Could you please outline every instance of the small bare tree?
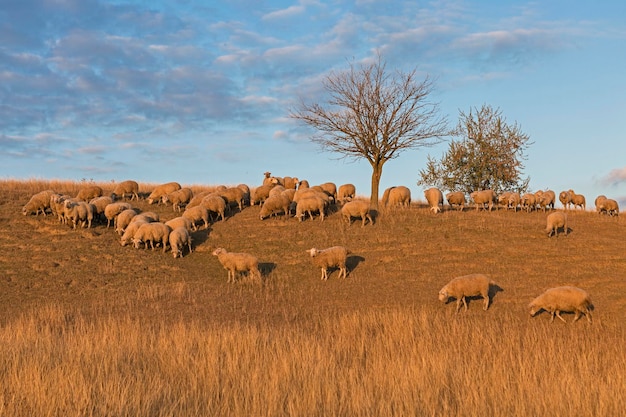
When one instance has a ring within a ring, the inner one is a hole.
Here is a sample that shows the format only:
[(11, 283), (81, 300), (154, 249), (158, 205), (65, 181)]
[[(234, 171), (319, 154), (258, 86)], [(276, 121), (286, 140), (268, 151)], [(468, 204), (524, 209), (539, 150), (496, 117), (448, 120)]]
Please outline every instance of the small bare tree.
[(323, 85), (330, 97), (327, 104), (308, 104), (303, 101), (297, 109), (291, 112), (290, 116), (303, 122), (319, 131), (311, 140), (325, 149), (342, 154), (344, 158), (358, 159), (365, 158), (372, 167), (370, 206), (378, 208), (379, 187), (383, 166), (389, 160), (395, 158), (404, 150), (433, 144), (448, 134), (445, 118), (439, 116), (438, 104), (429, 100), (433, 85), (429, 77), (419, 81), (416, 69), (408, 73), (397, 71), (390, 73), (386, 72), (386, 66), (379, 56), (375, 63), (357, 66), (351, 64), (349, 70), (344, 72), (332, 72), (325, 78)]

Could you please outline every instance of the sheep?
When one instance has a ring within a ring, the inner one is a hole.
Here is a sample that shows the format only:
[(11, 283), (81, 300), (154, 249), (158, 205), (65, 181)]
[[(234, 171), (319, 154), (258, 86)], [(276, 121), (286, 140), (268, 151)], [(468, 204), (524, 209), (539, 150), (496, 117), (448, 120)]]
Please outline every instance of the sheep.
[(260, 219), (263, 220), (275, 214), (282, 213), (288, 218), (289, 216), (289, 208), (291, 201), (287, 194), (280, 194), (271, 196), (265, 200), (261, 208), (259, 215)]
[(183, 226), (173, 229), (170, 233), (169, 238), (169, 242), (174, 259), (178, 257), (183, 257), (183, 251), (186, 245), (190, 254), (192, 253), (192, 240), (190, 235), (188, 229)]
[(444, 202), (443, 197), (443, 193), (437, 188), (433, 187), (424, 191), (424, 195), (429, 205), (430, 209), (433, 213), (437, 213), (442, 211), (443, 206)]
[(122, 235), (127, 227), (135, 216), (138, 214), (136, 209), (130, 208), (132, 209), (126, 209), (122, 211), (117, 215), (115, 223), (115, 231), (120, 235)]
[(264, 174), (264, 178), (262, 184), (263, 185), (274, 185), (281, 184), (282, 186), (282, 182), (279, 178), (271, 176), (271, 172), (265, 172)]
[(151, 248), (153, 251), (159, 242), (163, 245), (163, 253), (165, 253), (169, 242), (169, 236), (171, 231), (170, 227), (161, 222), (153, 222), (149, 223), (145, 223), (140, 226), (134, 234), (132, 241), (135, 248), (139, 248), (141, 243), (143, 243), (146, 249), (149, 243)]
[(273, 196), (275, 195), (279, 195), (284, 191), (287, 189), (283, 186), (281, 185), (277, 185), (270, 189), (270, 190), (268, 194), (268, 198)]
[(193, 191), (187, 187), (179, 189), (162, 196), (162, 201), (164, 204), (171, 203), (174, 211), (177, 212), (181, 211), (181, 206), (186, 206), (190, 201), (193, 197)]
[(602, 210), (601, 207), (604, 202), (608, 198), (604, 195), (598, 195), (594, 201), (594, 204), (596, 208), (597, 213), (600, 214), (601, 214)]
[(291, 177), (285, 176), (283, 179), (283, 186), (287, 189), (293, 189), (295, 190), (299, 181), (300, 180), (296, 177)]
[(551, 190), (547, 190), (542, 192), (539, 196), (537, 200), (537, 203), (541, 209), (545, 212), (547, 208), (554, 209), (555, 201), (556, 199), (555, 192)]
[(521, 205), (522, 209), (526, 209), (527, 213), (533, 210), (536, 206), (536, 198), (535, 194), (529, 193), (527, 193), (521, 196)]
[(225, 200), (220, 196), (216, 194), (209, 194), (202, 199), (200, 206), (206, 208), (210, 215), (215, 212), (216, 216), (217, 221), (221, 216), (221, 220), (225, 220), (225, 216), (226, 204)]
[(484, 300), (483, 309), (485, 311), (489, 308), (490, 302), (490, 292), (491, 286), (496, 286), (498, 285), (483, 274), (475, 273), (454, 278), (439, 291), (438, 297), (440, 301), (446, 303), (452, 298), (456, 299), (456, 312), (458, 313), (463, 303), (466, 312), (468, 310), (467, 297), (481, 296)]
[(269, 197), (269, 193), (272, 188), (277, 185), (274, 182), (269, 184), (265, 184), (258, 187), (254, 189), (251, 193), (250, 204), (254, 205), (258, 203), (261, 204)]
[(53, 215), (56, 215), (60, 223), (65, 224), (64, 209), (64, 204), (66, 200), (71, 199), (71, 197), (67, 195), (63, 195), (54, 193), (50, 198), (50, 208)]
[(446, 195), (446, 200), (452, 209), (453, 205), (457, 205), (459, 211), (463, 211), (465, 203), (466, 203), (465, 193), (461, 191), (457, 191), (455, 192), (451, 192), (447, 194)]
[(570, 196), (571, 203), (574, 207), (574, 211), (579, 205), (583, 211), (586, 209), (586, 200), (583, 194), (576, 194), (571, 188), (568, 192)]
[(167, 183), (161, 184), (155, 187), (147, 199), (148, 204), (152, 204), (157, 203), (161, 200), (163, 196), (182, 188), (180, 184), (176, 182), (171, 182)]
[(113, 197), (107, 196), (99, 196), (101, 197), (97, 197), (90, 200), (89, 203), (94, 205), (95, 209), (94, 215), (99, 216), (104, 214), (105, 209), (107, 205), (113, 203), (114, 201)]
[(171, 228), (173, 230), (180, 227), (184, 227), (187, 231), (191, 232), (192, 230), (192, 225), (191, 220), (185, 217), (180, 216), (169, 220), (164, 223)]
[(261, 279), (261, 274), (258, 267), (258, 260), (255, 256), (245, 253), (239, 253), (229, 252), (223, 248), (216, 248), (212, 254), (217, 257), (222, 266), (228, 271), (228, 282), (235, 282), (237, 274), (240, 272), (248, 272), (250, 276), (255, 276)]
[(340, 203), (343, 204), (355, 198), (356, 193), (356, 189), (354, 184), (348, 183), (347, 184), (343, 184), (339, 186), (337, 193), (337, 198)]
[(411, 202), (411, 193), (409, 188), (405, 186), (393, 186), (386, 189), (383, 194), (382, 198), (382, 202), (385, 207), (390, 206), (396, 206), (409, 207)]
[(569, 192), (567, 191), (561, 191), (559, 195), (559, 200), (563, 206), (566, 210), (568, 209), (570, 204), (571, 204), (571, 196)]
[(207, 190), (199, 192), (195, 192), (193, 196), (189, 202), (187, 203), (186, 208), (190, 208), (201, 204), (202, 199), (208, 195), (216, 193), (214, 192), (216, 191), (208, 190)]
[(506, 191), (504, 192), (503, 192), (497, 196), (497, 201), (499, 206), (504, 207), (508, 209), (508, 201), (511, 194), (511, 192), (510, 191)]
[(192, 224), (192, 230), (197, 230), (197, 223), (201, 221), (204, 223), (204, 228), (208, 230), (209, 224), (209, 212), (207, 208), (203, 206), (195, 206), (187, 209), (183, 212), (182, 216), (189, 219)]
[(311, 197), (317, 197), (321, 198), (325, 201), (326, 205), (330, 205), (330, 197), (328, 194), (321, 190), (319, 186), (316, 186), (311, 188), (298, 189), (294, 194), (292, 200), (293, 202), (298, 203), (301, 199)]
[(119, 214), (123, 211), (128, 209), (132, 209), (131, 203), (121, 202), (113, 202), (115, 203), (108, 204), (105, 208), (104, 213), (107, 220), (107, 228), (109, 228), (112, 220), (114, 221), (114, 228), (117, 224), (116, 219)]
[(244, 207), (244, 203), (245, 195), (244, 191), (240, 188), (236, 187), (230, 187), (222, 190), (217, 193), (224, 199), (228, 206), (233, 204), (237, 205), (240, 211), (242, 211)]
[(130, 200), (136, 199), (139, 200), (139, 196), (138, 194), (139, 190), (139, 186), (137, 182), (133, 180), (126, 180), (117, 184), (114, 190), (112, 195), (114, 199), (121, 198), (123, 199), (130, 195)]
[(51, 208), (51, 200), (52, 196), (57, 194), (52, 190), (44, 190), (33, 195), (26, 204), (22, 208), (22, 215), (28, 215), (34, 213), (37, 217), (40, 212), (46, 217), (46, 210)]
[(350, 225), (353, 217), (362, 219), (362, 227), (366, 225), (366, 220), (369, 220), (370, 224), (373, 224), (373, 220), (370, 213), (370, 202), (362, 200), (354, 200), (346, 203), (342, 206), (341, 211), (342, 218), (344, 218), (348, 223)]
[(517, 192), (511, 192), (508, 198), (507, 204), (506, 205), (506, 209), (513, 208), (515, 213), (517, 210), (518, 206), (522, 205), (521, 204), (521, 197), (519, 193)]
[(481, 190), (470, 193), (470, 198), (475, 202), (476, 211), (479, 211), (480, 208), (486, 209), (485, 206), (486, 203), (490, 212), (497, 200), (495, 192), (489, 189), (487, 190)]
[(298, 183), (297, 189), (303, 189), (310, 188), (310, 186), (309, 182), (305, 179), (301, 180)]
[(572, 286), (562, 286), (548, 289), (542, 294), (537, 297), (529, 304), (530, 314), (533, 317), (543, 309), (551, 315), (550, 322), (553, 322), (555, 316), (564, 322), (567, 322), (560, 315), (561, 312), (575, 312), (574, 323), (584, 314), (588, 322), (592, 323), (592, 317), (591, 310), (593, 310), (593, 305), (589, 294), (585, 291), (579, 288)]
[(566, 236), (567, 236), (568, 232), (567, 219), (567, 214), (564, 212), (557, 211), (559, 212), (554, 212), (549, 214), (546, 221), (547, 225), (545, 231), (548, 235), (548, 237), (551, 237), (553, 233), (558, 237), (558, 229), (562, 227)]
[(84, 201), (77, 201), (65, 200), (64, 205), (64, 217), (71, 225), (75, 230), (80, 222), (83, 228), (91, 228), (94, 214), (94, 206)]
[(337, 202), (337, 187), (335, 183), (331, 182), (327, 182), (320, 184), (321, 189), (322, 187), (322, 191), (329, 195), (333, 200), (333, 202)]
[(313, 213), (318, 212), (321, 221), (323, 221), (325, 217), (325, 212), (328, 204), (324, 199), (318, 196), (310, 196), (312, 197), (301, 198), (296, 204), (296, 210), (295, 217), (299, 219), (300, 222), (303, 221), (307, 213), (312, 221), (313, 219)]
[(142, 212), (138, 214), (131, 219), (131, 223), (137, 221), (153, 222), (157, 222), (160, 221), (160, 217), (157, 213), (149, 211), (147, 212)]
[(347, 276), (347, 266), (346, 268), (347, 255), (352, 253), (350, 250), (342, 246), (336, 246), (324, 249), (320, 249), (312, 248), (306, 251), (310, 255), (312, 263), (321, 269), (321, 280), (328, 280), (328, 268), (339, 268), (339, 279), (343, 276), (344, 280)]
[(136, 215), (133, 219), (125, 229), (120, 239), (120, 243), (122, 247), (123, 247), (133, 242), (134, 235), (139, 228), (144, 224), (151, 223), (140, 216), (142, 215)]
[(596, 206), (599, 214), (605, 212), (611, 216), (616, 215), (614, 216), (619, 216), (619, 206), (616, 200), (612, 199), (605, 198), (605, 199), (597, 203)]
[(80, 189), (76, 197), (78, 199), (87, 202), (95, 198), (103, 195), (103, 190), (100, 186), (94, 185), (89, 185)]

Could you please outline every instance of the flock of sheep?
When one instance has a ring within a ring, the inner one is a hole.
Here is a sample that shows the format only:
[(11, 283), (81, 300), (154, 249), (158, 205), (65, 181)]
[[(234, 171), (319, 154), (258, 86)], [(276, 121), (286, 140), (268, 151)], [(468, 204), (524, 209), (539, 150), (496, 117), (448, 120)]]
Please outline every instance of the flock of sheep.
[[(192, 253), (191, 233), (202, 227), (206, 229), (212, 221), (224, 220), (226, 213), (236, 207), (241, 211), (248, 205), (260, 205), (259, 217), (261, 221), (274, 216), (295, 217), (300, 222), (318, 217), (322, 222), (332, 206), (340, 207), (341, 218), (349, 224), (355, 219), (360, 219), (362, 226), (375, 223), (369, 201), (355, 199), (356, 191), (354, 184), (344, 184), (338, 187), (332, 181), (311, 187), (307, 181), (292, 177), (275, 177), (266, 171), (262, 184), (252, 189), (244, 184), (233, 187), (219, 186), (215, 190), (195, 193), (176, 182), (161, 184), (154, 188), (146, 200), (150, 204), (169, 204), (178, 216), (163, 223), (155, 212), (142, 212), (131, 204), (134, 199), (139, 200), (139, 184), (131, 180), (119, 182), (111, 195), (105, 195), (101, 187), (94, 185), (84, 186), (75, 197), (46, 190), (35, 194), (23, 207), (23, 214), (45, 215), (49, 212), (58, 217), (59, 221), (74, 228), (91, 226), (96, 219), (106, 220), (108, 228), (112, 225), (120, 237), (120, 244), (154, 249), (161, 246), (164, 253), (169, 246), (174, 257), (182, 257), (185, 251)], [(490, 210), (500, 207), (509, 210), (554, 210), (556, 194), (551, 190), (524, 194), (507, 192), (497, 195), (491, 190), (480, 190), (469, 194), (477, 209)], [(590, 321), (593, 306), (587, 293), (575, 287), (557, 287), (549, 290), (535, 299), (529, 306), (531, 315), (544, 310), (562, 320), (560, 312), (574, 312), (576, 322), (583, 314)], [(458, 312), (462, 303), (467, 311), (467, 299), (471, 297), (483, 297), (486, 311), (491, 301), (491, 290), (498, 286), (481, 273), (455, 278), (440, 290), (439, 298), (443, 303), (455, 298)], [(217, 248), (212, 253), (228, 273), (228, 282), (234, 282), (241, 273), (261, 279), (258, 259), (251, 254), (228, 251), (224, 248)], [(312, 264), (321, 269), (321, 280), (327, 280), (329, 269), (338, 269), (340, 278), (348, 275), (346, 264), (350, 250), (340, 245), (325, 249), (311, 248), (308, 252)], [(411, 192), (407, 186), (395, 186), (384, 190), (381, 202), (384, 207), (411, 205)], [(554, 211), (547, 216), (546, 234), (556, 236), (561, 228), (567, 236), (567, 214), (563, 211)], [(423, 192), (429, 207), (434, 214), (443, 211), (444, 195), (438, 188), (430, 188)], [(585, 197), (570, 190), (559, 193), (559, 199), (565, 209), (580, 207), (585, 210)], [(615, 216), (619, 214), (618, 202), (600, 195), (595, 202), (597, 212)], [(450, 208), (464, 209), (467, 202), (464, 192), (451, 192), (445, 196)]]

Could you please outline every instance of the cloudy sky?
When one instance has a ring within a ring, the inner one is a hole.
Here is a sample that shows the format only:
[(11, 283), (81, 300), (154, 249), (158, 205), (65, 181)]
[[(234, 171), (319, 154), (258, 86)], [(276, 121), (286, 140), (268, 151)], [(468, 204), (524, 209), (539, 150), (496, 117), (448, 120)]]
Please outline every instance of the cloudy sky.
[[(453, 126), (460, 113), (487, 104), (500, 110), (508, 122), (517, 123), (533, 142), (527, 154), (525, 174), (531, 177), (530, 189), (570, 189), (586, 195), (589, 203), (600, 193), (626, 203), (626, 141), (624, 123), (626, 112), (626, 2), (622, 1), (445, 1), (312, 0), (290, 1), (230, 0), (226, 2), (195, 0), (108, 1), (100, 0), (2, 0), (0, 10), (0, 179), (58, 179), (108, 181), (130, 179), (153, 183), (176, 181), (186, 184), (260, 184), (265, 170), (280, 176), (296, 176), (317, 183), (328, 181), (356, 183), (358, 194), (369, 195), (371, 170), (367, 161), (347, 161), (318, 148), (309, 140), (313, 133), (287, 116), (298, 100), (323, 101), (322, 79), (331, 71), (345, 71), (351, 62), (366, 62), (379, 52), (391, 69), (415, 70), (436, 80), (432, 97)], [(407, 184), (421, 198), (422, 189), (416, 182), (429, 154), (438, 160), (449, 145), (445, 142), (437, 146), (407, 151), (385, 165), (380, 188)]]

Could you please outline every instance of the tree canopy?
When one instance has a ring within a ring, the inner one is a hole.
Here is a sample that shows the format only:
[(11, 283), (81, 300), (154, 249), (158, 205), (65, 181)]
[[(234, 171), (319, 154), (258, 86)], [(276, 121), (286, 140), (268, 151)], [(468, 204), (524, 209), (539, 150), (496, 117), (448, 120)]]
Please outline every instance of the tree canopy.
[(517, 123), (508, 124), (499, 109), (494, 109), (488, 105), (484, 105), (479, 109), (470, 109), (469, 113), (460, 112), (459, 121), (453, 135), (462, 139), (452, 140), (447, 151), (438, 162), (429, 155), (426, 168), (419, 172), (418, 185), (433, 186), (452, 191), (462, 191), (468, 194), (476, 190), (491, 189), (498, 193), (504, 190), (515, 191), (522, 193), (527, 191), (530, 177), (523, 178), (525, 152), (530, 144), (528, 135), (524, 134)]
[(396, 158), (403, 150), (435, 144), (439, 138), (448, 134), (445, 117), (440, 117), (438, 103), (430, 101), (433, 85), (432, 80), (427, 76), (420, 80), (416, 69), (406, 73), (399, 71), (387, 71), (385, 62), (379, 57), (375, 63), (358, 65), (351, 64), (349, 70), (341, 72), (332, 72), (323, 80), (323, 87), (329, 95), (328, 103), (306, 103), (302, 101), (297, 109), (291, 112), (291, 116), (316, 129), (318, 133), (311, 140), (326, 150), (339, 153), (344, 157), (356, 159), (364, 158), (372, 165), (371, 194), (370, 202), (374, 209), (378, 206), (379, 185), (383, 166), (388, 160)]

